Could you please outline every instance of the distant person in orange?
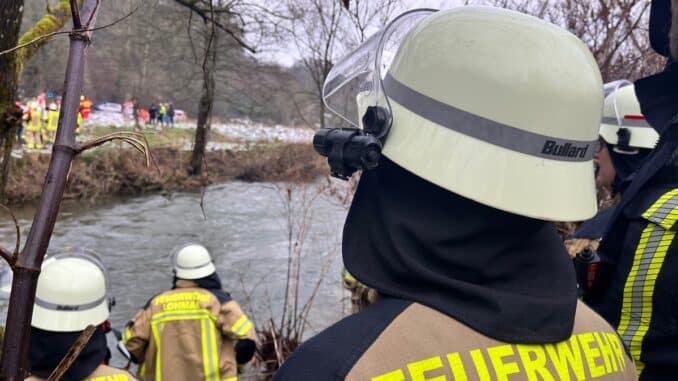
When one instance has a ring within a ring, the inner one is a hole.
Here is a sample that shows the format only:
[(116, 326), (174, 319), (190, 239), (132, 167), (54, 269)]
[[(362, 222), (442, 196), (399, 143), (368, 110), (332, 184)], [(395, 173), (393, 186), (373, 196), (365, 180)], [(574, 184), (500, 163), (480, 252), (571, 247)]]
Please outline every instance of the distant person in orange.
[(80, 113), (82, 116), (83, 120), (87, 120), (91, 111), (93, 104), (94, 103), (83, 95), (80, 98)]

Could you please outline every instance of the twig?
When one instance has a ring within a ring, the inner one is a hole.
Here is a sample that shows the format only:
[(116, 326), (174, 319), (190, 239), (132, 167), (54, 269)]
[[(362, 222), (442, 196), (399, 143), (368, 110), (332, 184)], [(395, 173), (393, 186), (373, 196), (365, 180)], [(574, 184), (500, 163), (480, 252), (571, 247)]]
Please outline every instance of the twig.
[(56, 368), (46, 381), (56, 381), (61, 380), (63, 376), (68, 370), (85, 347), (97, 328), (92, 325), (88, 325), (85, 329), (74, 343)]
[(201, 191), (200, 206), (203, 216), (203, 217), (206, 222), (207, 218), (204, 207), (204, 199), (209, 178), (209, 172), (207, 163), (205, 155), (203, 155), (203, 162), (205, 169), (204, 181), (203, 182)]
[[(134, 10), (129, 13), (121, 18), (115, 21), (105, 25), (96, 28), (76, 29), (69, 31), (59, 31), (50, 33), (36, 38), (30, 41), (23, 44), (20, 44), (14, 47), (0, 52), (0, 56), (13, 52), (20, 49), (50, 38), (57, 35), (77, 33), (83, 33), (92, 32), (108, 28), (117, 24), (123, 21), (133, 15), (140, 8), (138, 3)], [(91, 16), (90, 21), (91, 23)]]
[(15, 215), (10, 208), (4, 205), (0, 204), (0, 208), (6, 210), (10, 215), (12, 219), (15, 226), (16, 234), (16, 238), (15, 249), (11, 259), (10, 265), (13, 265), (15, 263), (20, 251), (20, 245), (21, 237), (20, 228), (19, 224)]
[[(76, 146), (75, 150), (77, 154), (81, 153), (89, 149), (97, 147), (114, 140), (121, 140), (129, 144), (144, 156), (147, 167), (150, 167), (152, 156), (148, 142), (143, 133), (137, 132), (116, 132), (93, 139)], [(158, 170), (160, 169), (154, 159), (153, 162)]]
[(13, 256), (10, 252), (5, 249), (0, 247), (0, 256), (11, 266), (9, 267), (13, 267), (14, 263)]
[(79, 12), (79, 8), (76, 0), (71, 0), (70, 3), (71, 13), (73, 21), (74, 27), (74, 29), (82, 29), (82, 25)]

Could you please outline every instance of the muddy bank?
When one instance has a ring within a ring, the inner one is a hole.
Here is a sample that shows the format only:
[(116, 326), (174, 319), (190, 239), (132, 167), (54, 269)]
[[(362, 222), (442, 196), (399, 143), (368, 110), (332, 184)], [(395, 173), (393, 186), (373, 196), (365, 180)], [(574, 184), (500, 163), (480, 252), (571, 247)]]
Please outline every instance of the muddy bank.
[[(269, 143), (252, 146), (247, 150), (224, 150), (207, 152), (206, 162), (208, 171), (202, 176), (188, 176), (187, 170), (191, 152), (173, 148), (152, 148), (153, 157), (157, 166), (146, 167), (143, 159), (139, 153), (130, 149), (108, 149), (88, 152), (75, 159), (71, 170), (65, 198), (74, 199), (96, 200), (116, 196), (133, 196), (156, 192), (165, 192), (199, 190), (205, 185), (232, 180), (257, 181), (309, 181), (328, 173), (324, 159), (315, 153), (311, 145), (298, 143)], [(39, 197), (51, 155), (32, 153), (26, 153), (22, 158), (13, 160), (8, 191), (9, 204), (15, 204), (36, 201)]]

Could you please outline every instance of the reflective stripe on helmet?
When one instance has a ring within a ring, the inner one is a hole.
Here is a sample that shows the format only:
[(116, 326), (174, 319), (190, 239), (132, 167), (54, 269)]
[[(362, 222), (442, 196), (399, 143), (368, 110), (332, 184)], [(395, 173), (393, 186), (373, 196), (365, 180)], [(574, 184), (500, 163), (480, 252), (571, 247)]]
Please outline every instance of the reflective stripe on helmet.
[(211, 264), (213, 262), (209, 261), (200, 265), (187, 267), (186, 266), (182, 266), (177, 263), (176, 264), (176, 260), (175, 260), (175, 264), (176, 268), (186, 270), (190, 270), (202, 268), (207, 266)]
[(71, 305), (51, 303), (41, 299), (37, 297), (35, 299), (35, 304), (41, 307), (49, 310), (58, 311), (81, 311), (91, 309), (97, 307), (107, 300), (107, 295), (95, 301), (88, 303), (75, 305)]
[(561, 161), (585, 162), (593, 159), (597, 140), (589, 141), (581, 141), (564, 139), (543, 135), (509, 126), (465, 111), (439, 101), (420, 93), (400, 82), (388, 73), (383, 82), (387, 97), (412, 112), (439, 125), (471, 137), (509, 150), (547, 159)]
[[(643, 119), (627, 118), (623, 118), (622, 127), (645, 127), (652, 128), (643, 117)], [(611, 117), (602, 117), (602, 123), (606, 124), (615, 125), (619, 124), (617, 118)]]

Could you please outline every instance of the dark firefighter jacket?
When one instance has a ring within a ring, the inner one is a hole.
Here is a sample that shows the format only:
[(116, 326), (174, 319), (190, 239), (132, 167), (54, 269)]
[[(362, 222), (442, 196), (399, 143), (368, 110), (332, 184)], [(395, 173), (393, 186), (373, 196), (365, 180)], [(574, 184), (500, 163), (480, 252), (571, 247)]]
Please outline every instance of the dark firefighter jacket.
[(587, 296), (587, 301), (611, 323), (615, 325), (637, 361), (642, 381), (675, 380), (678, 373), (678, 246), (675, 241), (678, 198), (678, 173), (667, 172), (667, 164), (675, 160), (678, 149), (678, 73), (673, 63), (664, 72), (636, 81), (636, 93), (643, 113), (652, 126), (660, 132), (660, 143), (636, 173), (625, 191), (605, 234), (599, 250), (603, 262), (596, 279), (594, 292)]
[(626, 235), (616, 238), (621, 240), (621, 252), (616, 269), (603, 298), (593, 305), (599, 313), (615, 326), (635, 359), (641, 380), (674, 380), (678, 374), (678, 240), (674, 239), (678, 228), (678, 179), (672, 184), (654, 184), (646, 186), (626, 208), (622, 217), (626, 223)]
[(577, 305), (576, 282), (573, 267), (553, 224), (518, 216), (479, 204), (438, 187), (410, 173), (383, 157), (378, 168), (363, 173), (345, 223), (342, 249), (345, 267), (357, 280), (380, 293), (381, 298), (362, 312), (343, 320), (301, 346), (276, 374), (274, 380), (370, 380), (375, 381), (436, 380), (573, 380), (635, 380), (635, 369), (614, 330), (603, 320), (582, 304)]
[(174, 289), (153, 297), (146, 306), (135, 315), (123, 334), (123, 342), (134, 359), (143, 362), (143, 377), (145, 381), (179, 381), (194, 380), (233, 381), (237, 380), (237, 358), (242, 363), (249, 362), (254, 352), (253, 347), (245, 360), (241, 358), (242, 354), (238, 352), (238, 344), (245, 341), (254, 344), (255, 330), (252, 323), (242, 311), (238, 303), (223, 291), (200, 288), (196, 283), (186, 280), (177, 280)]

